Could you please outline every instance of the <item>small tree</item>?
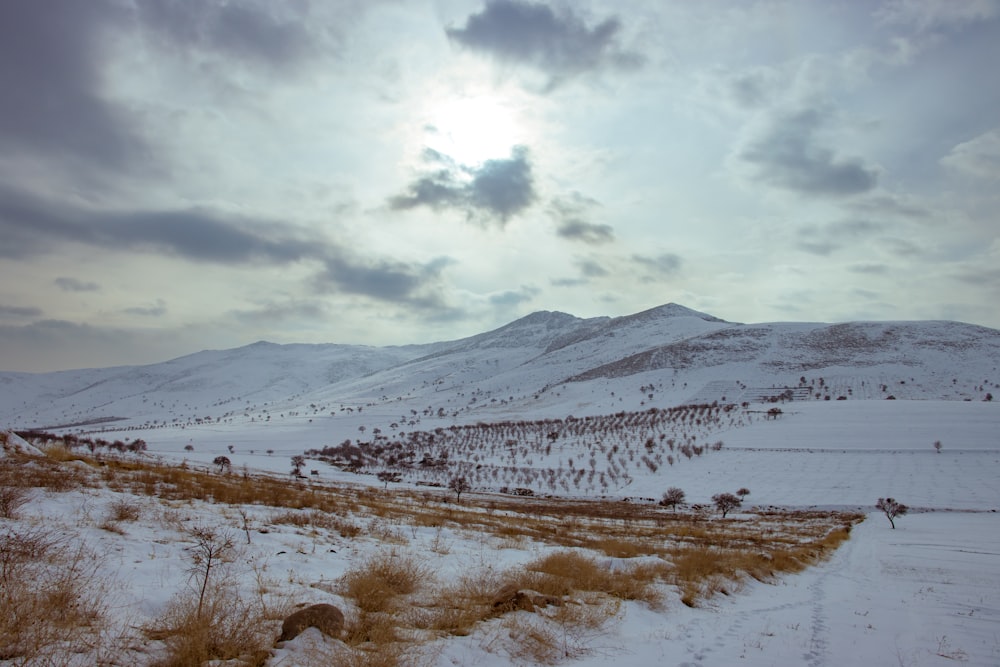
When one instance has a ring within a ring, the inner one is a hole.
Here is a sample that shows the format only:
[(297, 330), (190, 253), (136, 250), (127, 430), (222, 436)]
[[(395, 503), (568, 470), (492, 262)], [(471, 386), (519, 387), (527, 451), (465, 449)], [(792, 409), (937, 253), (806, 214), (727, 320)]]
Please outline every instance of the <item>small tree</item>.
[(231, 468), (231, 462), (229, 458), (225, 456), (217, 456), (213, 461), (213, 465), (218, 467), (220, 473), (224, 472), (228, 472)]
[(747, 487), (742, 487), (735, 493), (740, 497), (741, 501), (744, 500), (747, 495), (750, 495), (750, 491)]
[(193, 565), (189, 572), (196, 581), (198, 592), (198, 598), (197, 617), (201, 617), (203, 604), (212, 571), (220, 564), (234, 545), (231, 534), (227, 531), (217, 533), (214, 529), (205, 527), (194, 527), (189, 532), (195, 543), (190, 550)]
[(934, 442), (933, 446), (937, 453), (940, 453), (942, 449), (942, 444), (940, 440)]
[(460, 497), (463, 492), (471, 491), (471, 486), (467, 478), (463, 476), (456, 476), (451, 478), (448, 484), (448, 488), (456, 493), (456, 502), (460, 502)]
[(730, 511), (741, 506), (742, 502), (736, 495), (729, 493), (720, 493), (712, 496), (712, 500), (716, 507), (722, 514), (722, 518), (725, 518)]
[(659, 504), (665, 507), (669, 507), (674, 511), (676, 511), (676, 506), (684, 502), (686, 495), (684, 491), (677, 487), (670, 487), (665, 491)]
[(386, 490), (389, 482), (398, 483), (401, 479), (401, 474), (397, 472), (385, 471), (381, 471), (377, 474), (377, 478), (385, 484)]
[(291, 457), (291, 474), (297, 477), (301, 476), (301, 472), (302, 468), (305, 464), (305, 459), (303, 455), (295, 455)]
[(889, 497), (885, 498), (879, 498), (876, 504), (876, 508), (882, 511), (890, 522), (892, 529), (895, 529), (894, 519), (898, 516), (902, 516), (908, 513), (909, 508), (905, 505), (896, 501), (894, 498)]

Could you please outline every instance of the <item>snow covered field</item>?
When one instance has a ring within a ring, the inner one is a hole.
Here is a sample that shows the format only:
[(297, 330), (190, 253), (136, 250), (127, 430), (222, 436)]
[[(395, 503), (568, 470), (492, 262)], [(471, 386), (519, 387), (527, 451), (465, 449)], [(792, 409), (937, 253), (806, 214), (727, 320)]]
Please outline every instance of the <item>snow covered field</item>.
[[(721, 434), (727, 444), (721, 451), (635, 479), (621, 495), (658, 497), (667, 486), (682, 487), (690, 503), (708, 503), (712, 493), (750, 487), (746, 505), (862, 509), (869, 514), (829, 561), (769, 584), (748, 580), (727, 595), (717, 595), (693, 608), (681, 604), (678, 592), (667, 590), (663, 608), (625, 601), (602, 627), (572, 638), (567, 664), (762, 665), (1000, 665), (1000, 405), (941, 401), (850, 401), (792, 404), (778, 420), (759, 421)], [(541, 542), (506, 543), (468, 531), (365, 518), (360, 535), (351, 538), (272, 522), (277, 510), (248, 506), (249, 523), (259, 530), (228, 568), (248, 591), (263, 577), (275, 598), (305, 602), (332, 601), (347, 608), (351, 604), (333, 593), (332, 583), (365, 556), (387, 550), (429, 563), (438, 581), (452, 580), (460, 573), (485, 569), (504, 571), (555, 549)], [(0, 531), (44, 525), (80, 540), (100, 555), (100, 572), (114, 581), (112, 615), (133, 628), (154, 622), (174, 595), (190, 583), (190, 537), (184, 530), (193, 525), (227, 527), (240, 536), (237, 509), (219, 504), (163, 502), (144, 495), (130, 501), (141, 509), (141, 519), (120, 524), (120, 533), (106, 529), (109, 508), (123, 494), (100, 488), (66, 492), (36, 490), (18, 520), (0, 519)], [(287, 473), (289, 452), (304, 451), (295, 429), (245, 427), (155, 431), (145, 434), (152, 456), (208, 462), (235, 441), (234, 466)], [(402, 664), (483, 665), (529, 664), (503, 648), (507, 626), (497, 619), (481, 623), (469, 636), (440, 639), (406, 657)], [(269, 665), (315, 664), (325, 641), (312, 629), (275, 651)], [(897, 520), (895, 531), (872, 505), (881, 496), (894, 496), (914, 510)], [(324, 466), (323, 482), (378, 483), (371, 477), (336, 473)], [(138, 642), (123, 664), (155, 658), (155, 644)], [(184, 452), (182, 442), (196, 441), (195, 452)], [(246, 453), (272, 444), (277, 451)], [(609, 568), (620, 561), (600, 556)]]

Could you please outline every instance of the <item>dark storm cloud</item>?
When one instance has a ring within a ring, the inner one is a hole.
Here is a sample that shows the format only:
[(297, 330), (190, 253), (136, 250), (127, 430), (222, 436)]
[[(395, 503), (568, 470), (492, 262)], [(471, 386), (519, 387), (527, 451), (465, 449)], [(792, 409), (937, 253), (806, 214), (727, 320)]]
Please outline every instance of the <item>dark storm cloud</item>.
[(58, 287), (64, 291), (71, 292), (84, 292), (99, 291), (100, 287), (97, 283), (81, 281), (71, 277), (57, 277), (53, 282)]
[(486, 54), (501, 62), (531, 66), (550, 76), (550, 89), (562, 80), (584, 72), (608, 68), (623, 70), (638, 68), (643, 62), (642, 55), (622, 49), (618, 43), (621, 23), (617, 17), (608, 18), (591, 28), (568, 7), (558, 12), (546, 4), (511, 0), (490, 0), (481, 12), (468, 16), (464, 28), (446, 28), (446, 33), (451, 40), (471, 50)]
[(294, 6), (287, 3), (265, 3), (171, 0), (138, 0), (135, 4), (139, 19), (144, 28), (164, 40), (168, 48), (181, 52), (192, 50), (217, 53), (238, 62), (280, 67), (298, 64), (313, 51), (315, 44), (307, 22), (296, 16), (282, 16), (282, 12)]
[(121, 21), (122, 13), (118, 6), (103, 0), (44, 0), (4, 0), (0, 5), (0, 153), (7, 156), (34, 155), (51, 159), (77, 161), (88, 168), (121, 169), (130, 165), (146, 153), (146, 147), (128, 115), (101, 96), (102, 60), (102, 41), (107, 30)]
[(527, 148), (519, 146), (512, 149), (511, 158), (488, 160), (477, 168), (458, 167), (448, 158), (434, 151), (426, 151), (424, 157), (427, 161), (443, 164), (442, 168), (421, 177), (409, 186), (407, 193), (389, 199), (392, 209), (403, 210), (426, 206), (436, 210), (448, 208), (464, 211), (468, 219), (485, 218), (499, 221), (502, 226), (513, 216), (528, 208), (536, 200), (532, 170)]
[(20, 318), (29, 317), (39, 317), (43, 314), (43, 310), (33, 307), (27, 307), (9, 306), (0, 304), (0, 318), (5, 317), (16, 317)]
[(738, 157), (752, 167), (754, 179), (772, 186), (807, 195), (846, 196), (861, 194), (875, 188), (879, 172), (859, 158), (838, 156), (835, 152), (821, 143), (819, 134), (830, 119), (829, 111), (819, 108), (774, 114), (762, 133), (741, 150)]

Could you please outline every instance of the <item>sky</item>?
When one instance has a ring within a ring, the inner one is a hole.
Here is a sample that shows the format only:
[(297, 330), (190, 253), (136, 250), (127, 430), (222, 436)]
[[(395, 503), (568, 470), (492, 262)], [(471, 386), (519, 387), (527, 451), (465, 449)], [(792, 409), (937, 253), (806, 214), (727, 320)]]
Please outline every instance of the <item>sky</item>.
[(491, 329), (534, 311), (556, 310), (583, 317), (624, 315), (672, 302), (739, 322), (948, 319), (1000, 328), (1000, 0), (748, 1), (308, 0), (6, 0), (0, 3), (0, 370), (34, 372), (156, 362), (206, 349), (227, 349), (255, 342), (396, 345), (456, 339)]

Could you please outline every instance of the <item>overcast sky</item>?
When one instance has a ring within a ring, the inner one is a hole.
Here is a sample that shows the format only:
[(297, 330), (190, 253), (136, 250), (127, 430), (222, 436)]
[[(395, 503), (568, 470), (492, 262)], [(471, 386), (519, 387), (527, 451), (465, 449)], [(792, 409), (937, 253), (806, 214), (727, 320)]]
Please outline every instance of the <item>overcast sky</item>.
[(948, 319), (1000, 326), (1000, 0), (692, 2), (685, 1), (357, 0), (5, 0), (0, 3), (0, 370), (36, 371), (155, 362), (207, 348), (231, 348), (256, 341), (406, 344), (459, 338), (490, 329), (536, 310), (559, 310), (583, 317), (627, 314), (673, 301), (733, 321), (839, 321), (865, 319)]

